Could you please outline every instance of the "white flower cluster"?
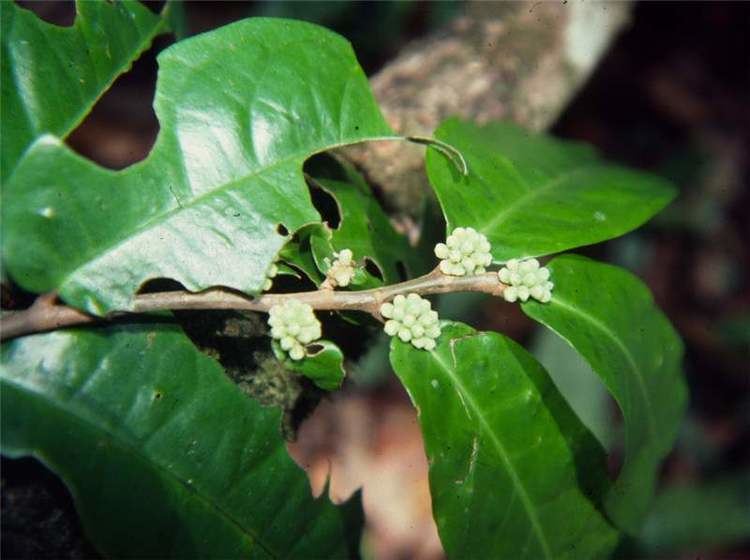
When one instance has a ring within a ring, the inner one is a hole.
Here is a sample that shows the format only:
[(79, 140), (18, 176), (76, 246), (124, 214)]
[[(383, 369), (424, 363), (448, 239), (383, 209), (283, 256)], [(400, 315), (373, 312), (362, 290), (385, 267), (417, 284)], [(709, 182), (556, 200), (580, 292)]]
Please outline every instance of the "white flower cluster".
[(349, 285), (355, 273), (356, 264), (353, 259), (353, 252), (349, 249), (343, 249), (342, 251), (333, 253), (334, 259), (332, 265), (327, 257), (325, 260), (326, 264), (330, 267), (327, 272), (324, 286), (329, 288), (342, 287)]
[(543, 303), (549, 302), (551, 298), (551, 292), (554, 286), (549, 280), (550, 272), (546, 267), (541, 267), (535, 258), (525, 260), (513, 259), (507, 262), (503, 268), (499, 270), (498, 275), (500, 281), (508, 286), (503, 291), (503, 298), (509, 302), (514, 302), (518, 299), (524, 302), (531, 297)]
[(271, 336), (279, 342), (282, 349), (288, 352), (290, 357), (294, 360), (301, 360), (305, 355), (305, 346), (321, 337), (321, 325), (315, 316), (311, 306), (295, 300), (291, 300), (284, 303), (275, 305), (270, 309), (268, 323), (271, 328)]
[(418, 349), (433, 350), (436, 345), (435, 341), (441, 334), (437, 311), (431, 310), (431, 305), (429, 301), (412, 292), (409, 296), (397, 295), (391, 303), (384, 303), (380, 309), (381, 315), (389, 320), (385, 324), (384, 330), (390, 336), (398, 336), (403, 342), (409, 342)]
[(446, 243), (438, 243), (434, 250), (436, 256), (441, 259), (439, 267), (445, 275), (461, 276), (481, 273), (485, 272), (485, 267), (491, 264), (490, 244), (486, 237), (471, 227), (459, 227), (454, 229), (452, 234), (447, 238)]
[(278, 267), (275, 262), (271, 264), (267, 273), (265, 282), (263, 287), (263, 291), (267, 291), (272, 287), (273, 279), (278, 273)]

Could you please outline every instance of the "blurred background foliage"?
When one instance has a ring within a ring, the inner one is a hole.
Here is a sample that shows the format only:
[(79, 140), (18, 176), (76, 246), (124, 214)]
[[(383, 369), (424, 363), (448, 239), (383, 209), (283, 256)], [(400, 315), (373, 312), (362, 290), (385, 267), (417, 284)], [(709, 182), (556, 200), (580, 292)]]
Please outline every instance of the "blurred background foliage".
[[(635, 6), (631, 22), (552, 130), (557, 136), (591, 142), (608, 158), (669, 177), (681, 189), (679, 199), (647, 226), (620, 239), (584, 249), (584, 254), (621, 264), (644, 279), (686, 342), (685, 368), (692, 402), (676, 448), (662, 469), (662, 490), (640, 538), (622, 544), (620, 555), (627, 558), (750, 558), (750, 216), (750, 3), (713, 2), (665, 3), (642, 2)], [(389, 370), (385, 338), (375, 339), (350, 367), (351, 379), (343, 395), (322, 404), (293, 450), (314, 465), (309, 471), (313, 483), (322, 481), (333, 464), (333, 491), (343, 497), (359, 483), (366, 483), (365, 506), (369, 517), (365, 551), (381, 558), (439, 558), (441, 554), (429, 513), (421, 440), (406, 396)], [(312, 20), (349, 38), (366, 72), (375, 73), (409, 41), (436, 30), (463, 13), (462, 2), (280, 2), (190, 2), (185, 5), (187, 32), (193, 35), (251, 15)], [(83, 536), (67, 491), (55, 477), (33, 460), (2, 461), (3, 557), (48, 558), (81, 558), (96, 555)], [(618, 467), (618, 417), (601, 384), (578, 355), (552, 335), (540, 330), (515, 307), (477, 296), (453, 295), (438, 302), (441, 316), (470, 321), (476, 328), (498, 330), (531, 347), (586, 423), (611, 452), (613, 471)], [(121, 168), (146, 157), (159, 129), (151, 104), (155, 86), (156, 54), (175, 40), (164, 35), (111, 89), (67, 141), (75, 150), (110, 168)], [(46, 20), (65, 25), (72, 23), (75, 11), (71, 2), (23, 2)], [(425, 232), (440, 232), (441, 223), (428, 211)], [(316, 436), (329, 442), (323, 447), (310, 443)], [(352, 421), (346, 430), (337, 423), (344, 418)], [(353, 476), (356, 466), (368, 472)]]

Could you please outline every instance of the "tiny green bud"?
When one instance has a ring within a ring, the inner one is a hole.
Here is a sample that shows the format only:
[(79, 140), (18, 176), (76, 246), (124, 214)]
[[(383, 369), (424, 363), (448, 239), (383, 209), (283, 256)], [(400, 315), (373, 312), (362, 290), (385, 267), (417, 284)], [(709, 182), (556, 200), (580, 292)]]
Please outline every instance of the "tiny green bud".
[(278, 267), (275, 261), (270, 266), (266, 274), (266, 277), (263, 288), (263, 291), (268, 291), (272, 287), (273, 281), (272, 279), (276, 277), (278, 273)]

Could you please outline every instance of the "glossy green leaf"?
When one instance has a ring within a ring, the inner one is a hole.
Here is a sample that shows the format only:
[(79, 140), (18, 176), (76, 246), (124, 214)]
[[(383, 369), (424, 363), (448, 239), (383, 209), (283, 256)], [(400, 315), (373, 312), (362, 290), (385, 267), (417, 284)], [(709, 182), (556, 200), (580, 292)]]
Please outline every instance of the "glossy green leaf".
[(337, 35), (305, 22), (257, 18), (241, 21), (179, 43), (160, 53), (155, 109), (162, 128), (149, 158), (120, 172), (107, 171), (76, 155), (48, 135), (36, 142), (19, 165), (4, 195), (2, 229), (3, 254), (10, 276), (29, 291), (58, 290), (65, 302), (97, 314), (131, 307), (133, 295), (144, 281), (158, 277), (173, 278), (192, 291), (219, 284), (251, 293), (261, 290), (268, 268), (292, 231), (321, 219), (312, 204), (301, 170), (305, 158), (326, 149), (392, 134), (379, 111), (349, 44)]
[[(313, 186), (326, 192), (336, 204), (338, 217), (336, 227), (331, 227), (326, 223), (309, 226), (300, 231), (298, 239), (287, 244), (280, 254), (282, 259), (306, 272), (307, 276), (317, 285), (322, 282), (334, 258), (334, 253), (348, 248), (353, 251), (354, 258), (360, 265), (347, 289), (369, 289), (401, 281), (400, 267), (403, 266), (405, 274), (412, 266), (412, 250), (406, 237), (397, 232), (375, 198), (368, 184), (358, 172), (345, 163), (329, 160), (315, 167), (323, 176), (308, 179)], [(379, 272), (374, 274), (363, 267), (369, 259)], [(339, 177), (334, 179), (326, 175)]]
[(45, 22), (29, 10), (21, 8), (13, 1), (0, 2), (2, 54), (1, 74), (3, 141), (0, 150), (0, 180), (3, 184), (13, 172), (22, 154), (36, 139), (47, 132), (64, 138), (83, 120), (97, 100), (149, 45), (156, 35), (166, 30), (175, 5), (167, 2), (162, 15), (156, 15), (138, 1), (132, 0), (113, 2), (76, 0), (76, 20), (71, 27), (61, 27)]
[(340, 388), (346, 373), (343, 365), (344, 359), (343, 354), (336, 344), (327, 340), (317, 340), (308, 346), (306, 357), (301, 360), (293, 360), (288, 357), (287, 353), (282, 350), (276, 341), (273, 341), (273, 351), (277, 358), (283, 362), (287, 369), (301, 374), (313, 381), (315, 385), (324, 390), (330, 391)]
[[(398, 262), (403, 264), (411, 249), (406, 237), (396, 232), (387, 216), (373, 195), (369, 186), (359, 174), (350, 169), (346, 181), (327, 179), (315, 180), (319, 185), (335, 198), (339, 208), (340, 218), (339, 226), (330, 231), (330, 242), (334, 251), (340, 251), (347, 248), (353, 251), (354, 257), (358, 262), (367, 257), (380, 269), (385, 283), (390, 284), (401, 281)], [(316, 254), (318, 259), (330, 255)]]
[(672, 447), (685, 410), (687, 394), (681, 368), (683, 345), (670, 323), (655, 305), (648, 289), (641, 281), (622, 269), (573, 255), (566, 255), (553, 259), (548, 265), (555, 285), (551, 302), (544, 304), (529, 301), (521, 306), (526, 314), (549, 327), (567, 341), (584, 357), (599, 376), (620, 407), (624, 421), (625, 457), (618, 479), (605, 501), (607, 512), (619, 525), (631, 532), (636, 532), (652, 498), (660, 463)]
[(2, 450), (11, 456), (34, 455), (54, 469), (70, 486), (87, 532), (100, 551), (112, 557), (243, 558), (348, 558), (358, 545), (358, 527), (345, 508), (335, 508), (326, 497), (312, 499), (307, 475), (290, 459), (280, 432), (280, 409), (264, 408), (241, 393), (224, 374), (217, 362), (197, 351), (183, 334), (169, 327), (149, 332), (136, 326), (87, 331), (59, 332), (20, 339), (2, 347)]
[(743, 472), (701, 484), (682, 484), (669, 487), (657, 496), (637, 541), (638, 555), (662, 558), (683, 557), (701, 557), (695, 553), (739, 544), (750, 541), (750, 472)]
[(468, 177), (460, 175), (450, 160), (436, 150), (427, 150), (427, 167), (429, 178), (443, 209), (449, 231), (458, 226), (471, 226), (484, 233), (492, 244), (492, 256), (497, 263), (513, 258), (544, 255), (617, 237), (639, 226), (663, 208), (675, 195), (674, 189), (665, 181), (654, 176), (602, 162), (590, 147), (530, 133), (509, 123), (496, 123), (482, 127), (455, 119), (444, 121), (435, 133), (437, 138), (457, 148), (467, 160), (469, 170)]
[(520, 346), (498, 333), (479, 333), (464, 324), (445, 324), (435, 352), (419, 350), (394, 338), (391, 345), (391, 363), (418, 410), (430, 467), (430, 481), (433, 510), (444, 547), (450, 558), (579, 559), (604, 557), (616, 545), (617, 535), (594, 506), (604, 480), (603, 451), (570, 410), (541, 366)]
[(597, 438), (605, 449), (612, 449), (617, 432), (612, 422), (611, 398), (603, 383), (580, 354), (565, 341), (548, 329), (540, 327), (535, 335), (530, 347), (531, 352), (547, 371), (562, 395), (583, 423)]
[[(332, 243), (332, 230), (325, 223), (321, 227), (310, 236), (310, 247), (312, 251), (312, 256), (316, 266), (325, 278), (335, 259), (334, 253), (337, 252)], [(369, 272), (364, 266), (366, 262), (365, 259), (358, 259), (355, 254), (354, 258), (357, 265), (351, 280), (348, 286), (344, 288), (340, 287), (337, 289), (348, 289), (352, 290), (377, 288), (383, 285), (383, 281)]]
[(313, 238), (319, 236), (323, 235), (322, 230), (326, 227), (324, 224), (316, 223), (301, 228), (290, 241), (286, 243), (279, 253), (279, 258), (284, 262), (305, 274), (310, 281), (316, 286), (319, 286), (325, 278), (321, 273), (315, 260), (312, 247)]

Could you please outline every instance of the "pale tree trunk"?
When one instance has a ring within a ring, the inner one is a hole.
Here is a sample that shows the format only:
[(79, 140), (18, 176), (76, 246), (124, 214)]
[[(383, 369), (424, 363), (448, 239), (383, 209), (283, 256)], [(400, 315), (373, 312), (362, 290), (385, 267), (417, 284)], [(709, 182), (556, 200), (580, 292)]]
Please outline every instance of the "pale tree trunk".
[[(375, 95), (387, 119), (396, 131), (406, 135), (429, 136), (443, 119), (451, 115), (482, 122), (506, 118), (533, 130), (543, 130), (553, 123), (591, 73), (611, 42), (628, 22), (631, 5), (626, 2), (595, 2), (572, 0), (568, 2), (469, 2), (465, 13), (446, 29), (412, 43), (370, 81)], [(426, 181), (423, 171), (424, 147), (401, 143), (376, 143), (347, 150), (346, 154), (382, 191), (393, 210), (414, 214), (425, 191)]]

